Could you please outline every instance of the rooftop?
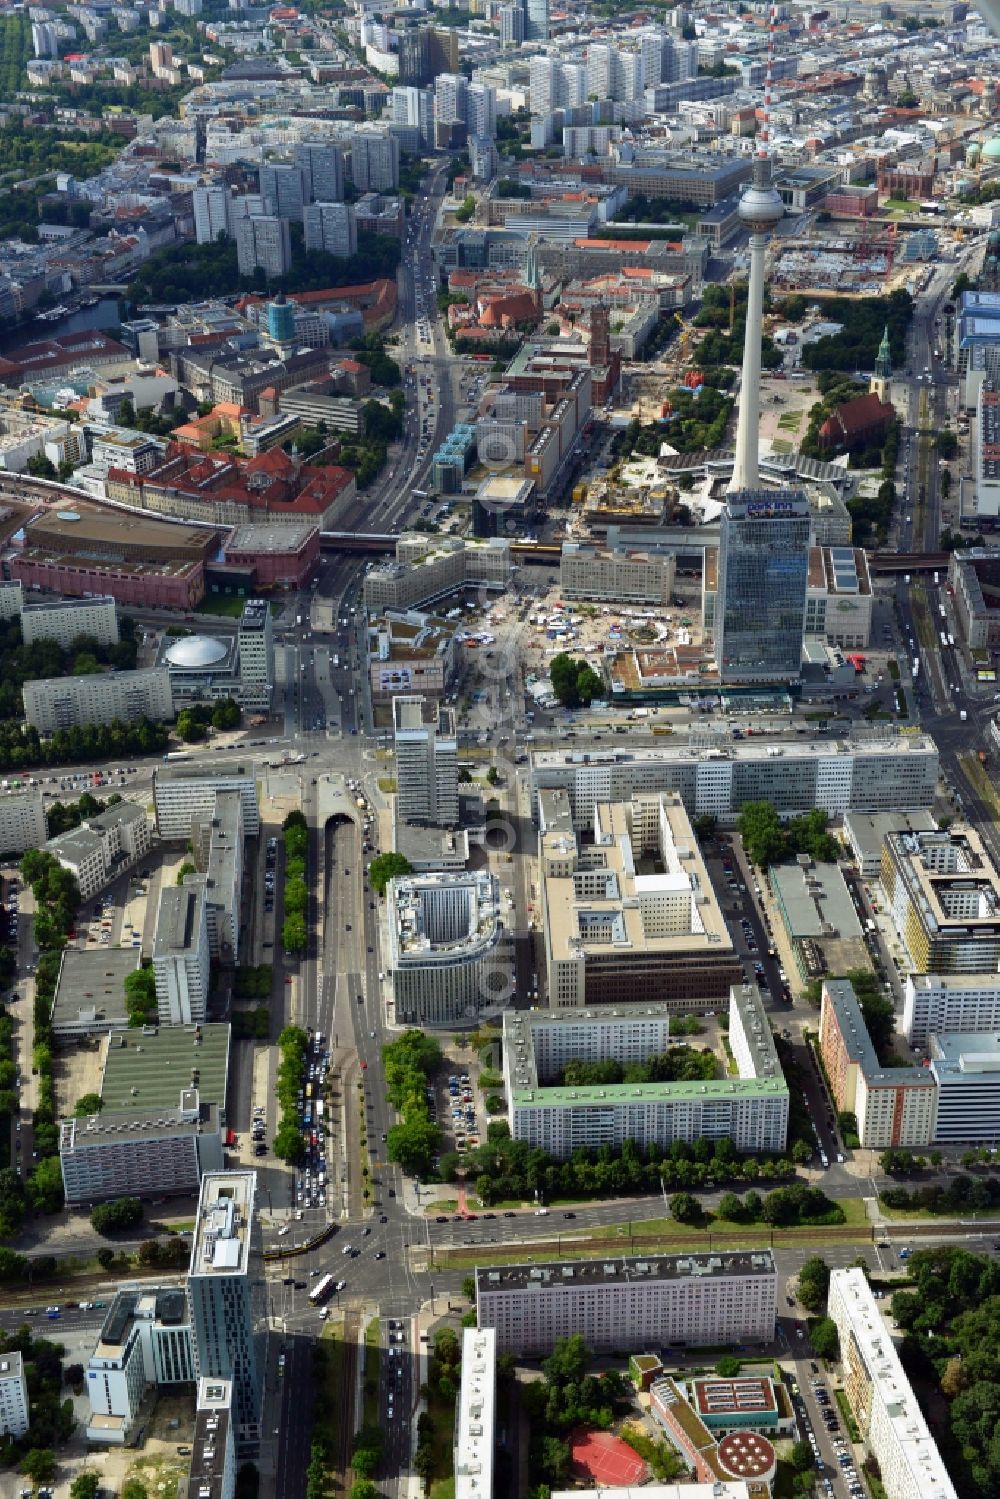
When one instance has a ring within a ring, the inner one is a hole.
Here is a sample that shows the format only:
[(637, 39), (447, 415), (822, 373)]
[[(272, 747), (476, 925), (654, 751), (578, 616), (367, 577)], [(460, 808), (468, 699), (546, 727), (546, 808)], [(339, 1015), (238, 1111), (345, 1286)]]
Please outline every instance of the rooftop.
[(918, 733), (909, 735), (899, 734), (887, 739), (806, 739), (776, 743), (756, 738), (742, 741), (726, 741), (708, 746), (687, 743), (667, 744), (651, 748), (639, 747), (588, 751), (576, 750), (550, 750), (533, 752), (531, 759), (533, 772), (543, 771), (550, 767), (579, 767), (621, 764), (669, 763), (675, 761), (706, 763), (717, 760), (754, 762), (763, 759), (830, 759), (849, 754), (856, 757), (868, 754), (884, 757), (890, 746), (893, 755), (904, 756), (935, 753), (935, 744), (929, 735)]
[(126, 1145), (130, 1140), (166, 1138), (187, 1134), (215, 1133), (218, 1129), (218, 1105), (213, 1103), (200, 1104), (197, 1088), (187, 1088), (181, 1092), (179, 1103), (172, 1109), (105, 1111), (80, 1118), (67, 1119), (60, 1122), (60, 1154), (113, 1142)]
[(180, 887), (170, 886), (161, 889), (154, 940), (153, 953), (154, 963), (157, 958), (190, 953), (194, 947), (199, 929), (204, 895), (199, 886), (184, 886)]
[(849, 1060), (860, 1068), (869, 1087), (934, 1087), (934, 1081), (927, 1070), (921, 1067), (883, 1068), (879, 1062), (860, 1008), (853, 985), (848, 979), (826, 979), (822, 987), (822, 1003), (831, 1005)]
[(226, 1482), (230, 1425), (232, 1420), (232, 1381), (218, 1377), (203, 1377), (199, 1380), (191, 1463), (186, 1489), (186, 1499), (224, 1499), (229, 1490)]
[(496, 1365), (496, 1332), (492, 1329), (465, 1328), (463, 1338), (460, 1393), (457, 1404), (454, 1456), (455, 1499), (491, 1499), (493, 1488)]
[(189, 1274), (193, 1277), (213, 1277), (221, 1275), (245, 1275), (248, 1271), (250, 1254), (251, 1226), (257, 1178), (254, 1171), (207, 1172), (203, 1178), (194, 1233)]
[(230, 1030), (228, 1023), (184, 1026), (134, 1028), (108, 1038), (100, 1090), (104, 1108), (109, 1110), (174, 1108), (182, 1088), (197, 1085), (202, 1099), (225, 1106)]
[(566, 1262), (556, 1261), (538, 1264), (514, 1264), (476, 1270), (477, 1294), (520, 1291), (537, 1291), (563, 1288), (572, 1292), (590, 1286), (683, 1281), (720, 1277), (776, 1276), (772, 1251), (763, 1250), (651, 1257), (626, 1257)]
[(91, 1011), (95, 1020), (101, 1019), (126, 1021), (127, 1015), (124, 994), (124, 983), (127, 976), (139, 967), (140, 954), (134, 950), (107, 948), (102, 951), (85, 951), (71, 945), (63, 950), (50, 1020), (56, 1030), (62, 1024), (76, 1024)]
[(925, 1499), (956, 1499), (956, 1492), (900, 1361), (897, 1351), (862, 1269), (853, 1267), (831, 1271), (831, 1312), (839, 1323), (841, 1307), (844, 1321), (851, 1330), (853, 1355), (862, 1362), (873, 1389), (872, 1399), (879, 1402), (892, 1433), (897, 1460), (906, 1471), (906, 1479), (901, 1471), (896, 1479), (901, 1491), (923, 1495)]

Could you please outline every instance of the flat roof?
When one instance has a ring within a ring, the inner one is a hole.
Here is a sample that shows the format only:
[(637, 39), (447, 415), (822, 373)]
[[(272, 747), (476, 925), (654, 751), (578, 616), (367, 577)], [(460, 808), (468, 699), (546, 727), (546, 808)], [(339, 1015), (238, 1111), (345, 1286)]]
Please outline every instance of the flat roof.
[(199, 926), (200, 914), (205, 898), (203, 888), (198, 884), (186, 884), (180, 887), (170, 886), (161, 889), (155, 930), (153, 954), (154, 958), (185, 954), (194, 950)]
[(869, 1086), (895, 1087), (934, 1086), (934, 1081), (928, 1070), (918, 1066), (897, 1068), (882, 1068), (873, 1045), (852, 983), (845, 979), (825, 979), (822, 988), (822, 1004), (829, 1004), (833, 1011), (849, 1060), (859, 1066)]
[(927, 832), (936, 830), (937, 824), (929, 810), (915, 810), (874, 813), (850, 811), (845, 814), (844, 827), (864, 857), (880, 857), (885, 838), (892, 832)]
[(932, 1033), (928, 1045), (932, 1056), (931, 1068), (937, 1076), (945, 1077), (950, 1081), (967, 1081), (979, 1085), (991, 1077), (1000, 1085), (1000, 1035), (995, 1031)]
[(254, 1171), (208, 1172), (203, 1176), (193, 1240), (189, 1273), (191, 1277), (208, 1278), (246, 1274), (249, 1266), (252, 1222), (257, 1175)]
[(593, 1285), (633, 1284), (742, 1276), (776, 1275), (775, 1263), (771, 1249), (667, 1256), (636, 1256), (565, 1262), (555, 1261), (539, 1264), (513, 1264), (496, 1267), (476, 1267), (477, 1293), (550, 1290), (562, 1287), (571, 1290)]
[(798, 863), (772, 866), (768, 875), (776, 890), (789, 936), (798, 939), (810, 938), (820, 940), (825, 938), (860, 939), (864, 932), (844, 877), (838, 865), (817, 862), (804, 866)]
[(67, 946), (63, 951), (50, 1019), (53, 1026), (79, 1022), (83, 1011), (95, 1010), (95, 1018), (123, 1019), (127, 1017), (124, 990), (125, 979), (140, 966), (140, 954), (135, 950), (116, 949), (108, 947), (101, 951), (84, 951), (74, 946)]
[(454, 1483), (455, 1499), (492, 1499), (493, 1487), (496, 1386), (496, 1333), (494, 1329), (465, 1328), (463, 1338), (460, 1390), (457, 1403), (454, 1454)]
[[(879, 1402), (891, 1431), (898, 1462), (908, 1471), (908, 1482), (899, 1473), (897, 1481), (899, 1490), (923, 1495), (925, 1499), (956, 1499), (956, 1492), (901, 1363), (898, 1354), (863, 1271), (856, 1267), (831, 1270), (830, 1307), (835, 1321), (841, 1322), (839, 1312), (852, 1335), (854, 1354), (862, 1359), (872, 1387), (872, 1400)], [(883, 1426), (882, 1443), (888, 1436)]]
[(667, 744), (651, 748), (640, 747), (589, 751), (573, 750), (549, 750), (533, 752), (531, 758), (532, 772), (557, 767), (580, 768), (633, 763), (640, 764), (682, 762), (705, 763), (722, 760), (755, 762), (760, 760), (807, 759), (836, 759), (846, 754), (905, 755), (936, 753), (936, 747), (930, 735), (920, 734), (901, 734), (868, 740), (834, 739), (811, 740), (807, 738), (775, 742), (755, 737), (749, 741), (725, 741), (717, 745)]
[(111, 1142), (126, 1144), (129, 1140), (162, 1139), (188, 1134), (202, 1134), (205, 1128), (211, 1133), (218, 1129), (218, 1104), (199, 1104), (197, 1090), (188, 1090), (180, 1095), (181, 1102), (172, 1109), (104, 1111), (94, 1115), (63, 1120), (60, 1124), (60, 1154)]
[(175, 1108), (181, 1089), (192, 1085), (194, 1069), (198, 1072), (197, 1086), (203, 1099), (225, 1108), (230, 1032), (229, 1024), (205, 1024), (201, 1025), (133, 1028), (108, 1038), (100, 1090), (104, 1107), (109, 1110)]

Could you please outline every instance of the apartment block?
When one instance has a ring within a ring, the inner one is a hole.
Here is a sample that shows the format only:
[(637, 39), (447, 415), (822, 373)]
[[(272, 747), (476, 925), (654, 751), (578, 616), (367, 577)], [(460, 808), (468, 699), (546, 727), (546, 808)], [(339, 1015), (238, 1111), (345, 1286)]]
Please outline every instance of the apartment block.
[(240, 931), (240, 915), (243, 892), (244, 846), (242, 802), (237, 791), (224, 791), (217, 793), (212, 819), (207, 824), (195, 824), (192, 831), (192, 842), (200, 874), (186, 876), (185, 882), (200, 886), (204, 894), (209, 952), (211, 961), (228, 965), (237, 961)]
[(162, 1025), (188, 1025), (204, 1021), (206, 1017), (210, 970), (210, 959), (205, 892), (200, 886), (186, 883), (181, 887), (168, 887), (161, 889), (153, 947), (153, 962), (159, 1018)]
[(261, 214), (239, 218), (235, 227), (239, 275), (251, 276), (257, 268), (262, 269), (269, 280), (286, 275), (291, 266), (291, 252), (289, 220), (272, 214)]
[(923, 1067), (883, 1068), (878, 1061), (852, 983), (840, 979), (823, 981), (818, 1042), (837, 1109), (855, 1114), (861, 1146), (868, 1149), (919, 1148), (927, 1145), (936, 1137), (937, 1089), (933, 1075)]
[(855, 1267), (831, 1271), (827, 1313), (838, 1328), (845, 1392), (860, 1432), (861, 1439), (876, 1460), (887, 1499), (957, 1499), (956, 1491), (901, 1363), (894, 1343), (863, 1270)]
[(566, 541), (562, 547), (560, 566), (560, 593), (564, 598), (614, 602), (618, 604), (655, 604), (669, 606), (673, 597), (676, 562), (674, 554), (625, 549), (609, 550)]
[(930, 1033), (967, 1033), (1000, 1029), (1000, 978), (987, 973), (977, 974), (909, 974), (905, 980), (902, 1031), (913, 1046), (925, 1047)]
[(190, 1322), (183, 1289), (150, 1287), (139, 1291), (131, 1290), (117, 1293), (105, 1318), (86, 1368), (86, 1383), (91, 1412), (86, 1426), (87, 1440), (97, 1445), (124, 1447), (133, 1438), (140, 1410), (149, 1389), (190, 1384), (195, 1376)]
[(620, 1147), (629, 1139), (644, 1149), (653, 1144), (668, 1148), (674, 1141), (729, 1137), (739, 1152), (781, 1152), (786, 1144), (789, 1098), (759, 993), (748, 986), (732, 988), (730, 1003), (730, 1043), (741, 1070), (738, 1078), (720, 1076), (706, 1081), (585, 1085), (557, 1083), (568, 1062), (618, 1061), (624, 1068), (670, 1050), (670, 1006), (634, 1004), (629, 1006), (557, 1011), (508, 1011), (503, 1018), (504, 1077), (511, 1135), (560, 1158), (569, 1158), (577, 1148)]
[(121, 801), (82, 823), (79, 827), (48, 841), (45, 846), (61, 865), (72, 873), (77, 881), (82, 899), (87, 901), (147, 854), (152, 846), (151, 826), (144, 807), (133, 801)]
[(347, 257), (357, 253), (357, 219), (355, 210), (352, 206), (338, 202), (316, 202), (306, 207), (304, 214), (304, 237), (306, 249), (320, 251), (341, 257)]
[(251, 1171), (208, 1173), (203, 1177), (193, 1240), (187, 1287), (196, 1377), (231, 1380), (238, 1456), (251, 1455), (259, 1449), (265, 1331), (260, 1226), (255, 1206), (256, 1173)]
[(29, 1426), (29, 1405), (27, 1385), (21, 1352), (10, 1351), (0, 1354), (0, 1435), (19, 1438), (25, 1435)]
[(492, 1329), (466, 1328), (463, 1333), (460, 1388), (457, 1402), (453, 1459), (455, 1499), (493, 1499), (496, 1408), (496, 1335)]
[(182, 1499), (235, 1499), (237, 1471), (235, 1431), (233, 1416), (233, 1382), (226, 1378), (204, 1377), (198, 1380), (191, 1464), (186, 1487), (181, 1489)]
[(453, 710), (439, 702), (414, 695), (393, 697), (393, 735), (396, 769), (396, 815), (401, 822), (454, 828), (458, 821), (458, 777), (456, 724)]
[[(675, 794), (641, 795), (622, 803), (597, 802), (592, 809), (593, 842), (585, 845), (576, 836), (567, 796), (562, 791), (543, 792), (540, 799), (541, 925), (545, 947), (548, 1003), (552, 1009), (643, 1001), (669, 1004), (675, 1014), (708, 1008), (713, 1000), (728, 999), (731, 985), (742, 981), (742, 968), (680, 797)], [(658, 873), (638, 872), (643, 860), (656, 861)]]
[(580, 1334), (588, 1346), (599, 1353), (644, 1347), (696, 1346), (772, 1341), (775, 1325), (777, 1278), (772, 1252), (765, 1250), (641, 1258), (615, 1258), (476, 1269), (477, 1326), (496, 1330), (498, 1353), (511, 1352), (530, 1357), (548, 1354), (559, 1338)]
[(251, 838), (260, 835), (260, 821), (255, 770), (252, 763), (222, 760), (209, 766), (180, 764), (160, 766), (154, 771), (153, 788), (157, 827), (160, 837), (166, 841), (189, 840), (195, 824), (209, 822), (214, 815), (217, 793), (235, 790), (241, 799), (244, 835)]
[(914, 972), (942, 974), (963, 973), (996, 973), (1000, 967), (1000, 877), (977, 831), (971, 828), (954, 827), (942, 832), (888, 834), (883, 847), (881, 881), (887, 908)]
[(391, 880), (387, 890), (388, 962), (396, 1020), (400, 1024), (433, 1027), (471, 1024), (478, 1015), (502, 1008), (510, 993), (510, 960), (504, 961), (501, 951), (502, 931), (499, 882), (493, 874), (483, 870), (472, 873), (460, 872), (408, 876)]
[(174, 711), (169, 674), (165, 669), (153, 668), (144, 670), (105, 672), (82, 676), (29, 680), (23, 686), (25, 720), (43, 735), (79, 726), (105, 725), (116, 719), (130, 724), (144, 718), (155, 722), (172, 719)]
[(38, 848), (46, 841), (47, 827), (41, 790), (37, 788), (27, 788), (0, 793), (0, 854), (19, 854), (30, 848)]
[(60, 1121), (59, 1153), (66, 1199), (70, 1205), (88, 1204), (124, 1196), (148, 1197), (195, 1194), (205, 1172), (223, 1170), (223, 1155), (219, 1105), (200, 1101), (198, 1088), (184, 1088), (175, 1109), (112, 1111)]
[(120, 641), (115, 598), (109, 595), (99, 597), (71, 599), (25, 604), (21, 611), (22, 638), (27, 646), (41, 640), (52, 640), (67, 650), (80, 635), (92, 637), (102, 646), (109, 646)]
[(642, 793), (677, 792), (690, 816), (711, 815), (733, 819), (747, 800), (770, 800), (783, 816), (820, 808), (834, 819), (851, 810), (878, 811), (931, 807), (938, 775), (938, 751), (929, 735), (917, 734), (872, 738), (861, 737), (798, 743), (771, 743), (757, 738), (705, 748), (697, 745), (660, 746), (648, 749), (554, 750), (533, 753), (531, 760), (533, 813), (537, 822), (539, 794), (546, 789), (564, 789), (569, 799), (575, 829), (589, 827), (596, 802), (622, 802)]

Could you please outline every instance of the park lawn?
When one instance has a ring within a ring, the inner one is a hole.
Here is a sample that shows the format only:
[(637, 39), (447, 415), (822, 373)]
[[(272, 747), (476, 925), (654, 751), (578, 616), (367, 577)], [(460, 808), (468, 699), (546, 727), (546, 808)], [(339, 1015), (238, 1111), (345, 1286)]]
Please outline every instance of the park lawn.
[(954, 1210), (938, 1213), (925, 1209), (901, 1209), (891, 1208), (880, 1203), (881, 1212), (884, 1218), (893, 1221), (945, 1222), (951, 1219), (974, 1220), (985, 1223), (993, 1223), (1000, 1227), (1000, 1213), (995, 1209), (973, 1209), (963, 1208), (959, 1213)]

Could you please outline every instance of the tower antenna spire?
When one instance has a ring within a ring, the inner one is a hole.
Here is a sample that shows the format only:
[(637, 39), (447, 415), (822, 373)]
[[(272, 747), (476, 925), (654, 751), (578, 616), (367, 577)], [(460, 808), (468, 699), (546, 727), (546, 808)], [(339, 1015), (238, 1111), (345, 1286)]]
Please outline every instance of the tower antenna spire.
[(785, 208), (772, 180), (771, 131), (771, 99), (776, 12), (773, 2), (769, 14), (769, 30), (762, 127), (751, 182), (743, 194), (738, 210), (740, 218), (750, 229), (750, 267), (735, 457), (730, 492), (757, 487), (759, 479), (758, 448), (760, 409), (761, 344), (766, 244), (770, 235), (783, 216)]

